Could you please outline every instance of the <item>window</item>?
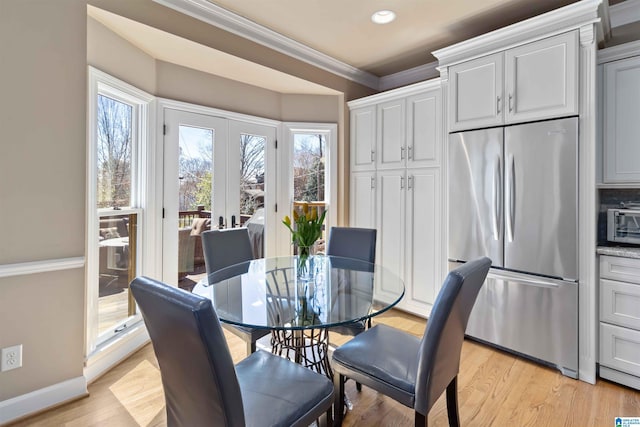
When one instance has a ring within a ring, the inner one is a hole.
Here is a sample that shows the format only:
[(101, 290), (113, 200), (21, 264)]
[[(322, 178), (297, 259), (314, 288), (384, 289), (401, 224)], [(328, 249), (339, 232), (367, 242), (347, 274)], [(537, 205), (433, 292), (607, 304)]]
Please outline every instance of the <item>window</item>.
[(127, 332), (142, 319), (127, 285), (135, 276), (142, 274), (144, 218), (147, 210), (144, 185), (146, 181), (144, 175), (148, 162), (143, 155), (149, 151), (149, 110), (152, 96), (90, 67), (88, 168), (88, 197), (87, 306), (87, 355), (91, 355), (104, 343)]
[[(327, 210), (323, 235), (318, 244), (318, 251), (325, 251), (326, 241), (330, 227), (337, 225), (337, 212), (336, 208), (337, 194), (337, 142), (336, 138), (337, 126), (333, 124), (305, 123), (286, 123), (285, 128), (288, 134), (289, 150), (290, 161), (285, 159), (283, 163), (292, 165), (288, 169), (290, 182), (289, 187), (288, 202), (289, 212), (301, 204), (306, 203), (318, 210), (318, 215)], [(285, 243), (290, 248), (290, 240)], [(287, 233), (281, 233), (285, 236), (289, 237)]]

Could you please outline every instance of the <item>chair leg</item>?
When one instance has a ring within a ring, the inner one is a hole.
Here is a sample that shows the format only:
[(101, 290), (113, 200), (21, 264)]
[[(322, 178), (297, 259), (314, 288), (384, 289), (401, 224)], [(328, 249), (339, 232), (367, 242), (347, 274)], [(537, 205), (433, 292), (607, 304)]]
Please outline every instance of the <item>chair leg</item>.
[(446, 393), (447, 407), (449, 422), (450, 427), (460, 427), (460, 422), (458, 409), (457, 388), (457, 376), (453, 378), (453, 379), (447, 387)]
[(415, 412), (415, 427), (428, 427), (428, 417), (417, 412)]
[(256, 351), (256, 342), (250, 340), (246, 342), (247, 346), (247, 355), (250, 355)]
[(345, 390), (344, 383), (346, 379), (343, 375), (334, 372), (334, 377), (333, 375), (335, 393), (333, 414), (334, 422), (334, 426), (339, 427), (342, 425), (344, 409), (345, 405), (344, 401), (345, 395)]

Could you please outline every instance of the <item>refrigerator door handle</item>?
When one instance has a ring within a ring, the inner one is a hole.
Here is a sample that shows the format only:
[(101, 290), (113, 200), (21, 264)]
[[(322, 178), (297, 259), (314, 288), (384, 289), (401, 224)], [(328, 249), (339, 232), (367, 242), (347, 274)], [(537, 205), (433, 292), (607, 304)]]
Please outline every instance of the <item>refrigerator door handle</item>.
[(537, 277), (520, 273), (492, 269), (488, 274), (488, 278), (500, 280), (507, 280), (516, 281), (525, 284), (539, 287), (552, 288), (557, 288), (563, 285), (577, 285), (577, 282), (566, 280), (544, 277)]
[(509, 177), (508, 182), (508, 193), (509, 198), (507, 206), (509, 211), (507, 221), (507, 237), (510, 243), (514, 240), (514, 229), (515, 207), (515, 199), (516, 195), (515, 182), (515, 160), (512, 154), (509, 159), (510, 169)]
[(495, 165), (493, 181), (493, 230), (494, 240), (500, 240), (500, 231), (499, 226), (501, 214), (500, 197), (502, 191), (501, 184), (501, 161), (499, 156), (497, 156)]

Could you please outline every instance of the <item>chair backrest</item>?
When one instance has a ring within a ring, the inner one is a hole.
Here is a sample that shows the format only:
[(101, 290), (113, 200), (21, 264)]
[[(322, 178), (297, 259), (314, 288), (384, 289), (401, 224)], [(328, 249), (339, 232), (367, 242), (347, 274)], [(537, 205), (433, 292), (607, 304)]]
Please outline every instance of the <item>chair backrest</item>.
[(461, 349), (468, 320), (479, 291), (485, 280), (491, 264), (490, 258), (483, 257), (466, 263), (459, 267), (449, 272), (439, 293), (434, 304), (420, 345), (416, 383), (415, 411), (426, 415), (435, 402), (441, 395), (453, 379), (457, 376), (459, 369)]
[(215, 272), (232, 265), (252, 260), (253, 256), (251, 243), (247, 228), (232, 228), (234, 229), (214, 230), (206, 231), (202, 233), (202, 245), (206, 271), (210, 283), (228, 278)]
[(160, 369), (166, 402), (167, 422), (168, 426), (222, 425), (227, 426), (244, 426), (244, 411), (240, 388), (233, 363), (220, 323), (210, 300), (146, 277), (138, 277), (131, 282), (130, 289), (139, 306), (150, 336)]
[(331, 227), (330, 232), (327, 250), (327, 255), (355, 259), (370, 263), (375, 263), (376, 243), (376, 239), (377, 229), (345, 227)]

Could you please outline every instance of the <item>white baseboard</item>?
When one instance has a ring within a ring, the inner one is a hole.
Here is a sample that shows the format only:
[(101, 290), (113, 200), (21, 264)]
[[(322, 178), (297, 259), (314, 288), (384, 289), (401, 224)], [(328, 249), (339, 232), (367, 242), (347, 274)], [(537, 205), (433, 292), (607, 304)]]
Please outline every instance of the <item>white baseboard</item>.
[(87, 387), (87, 383), (83, 375), (60, 383), (0, 402), (0, 425), (17, 419), (46, 409), (71, 400), (88, 395)]

